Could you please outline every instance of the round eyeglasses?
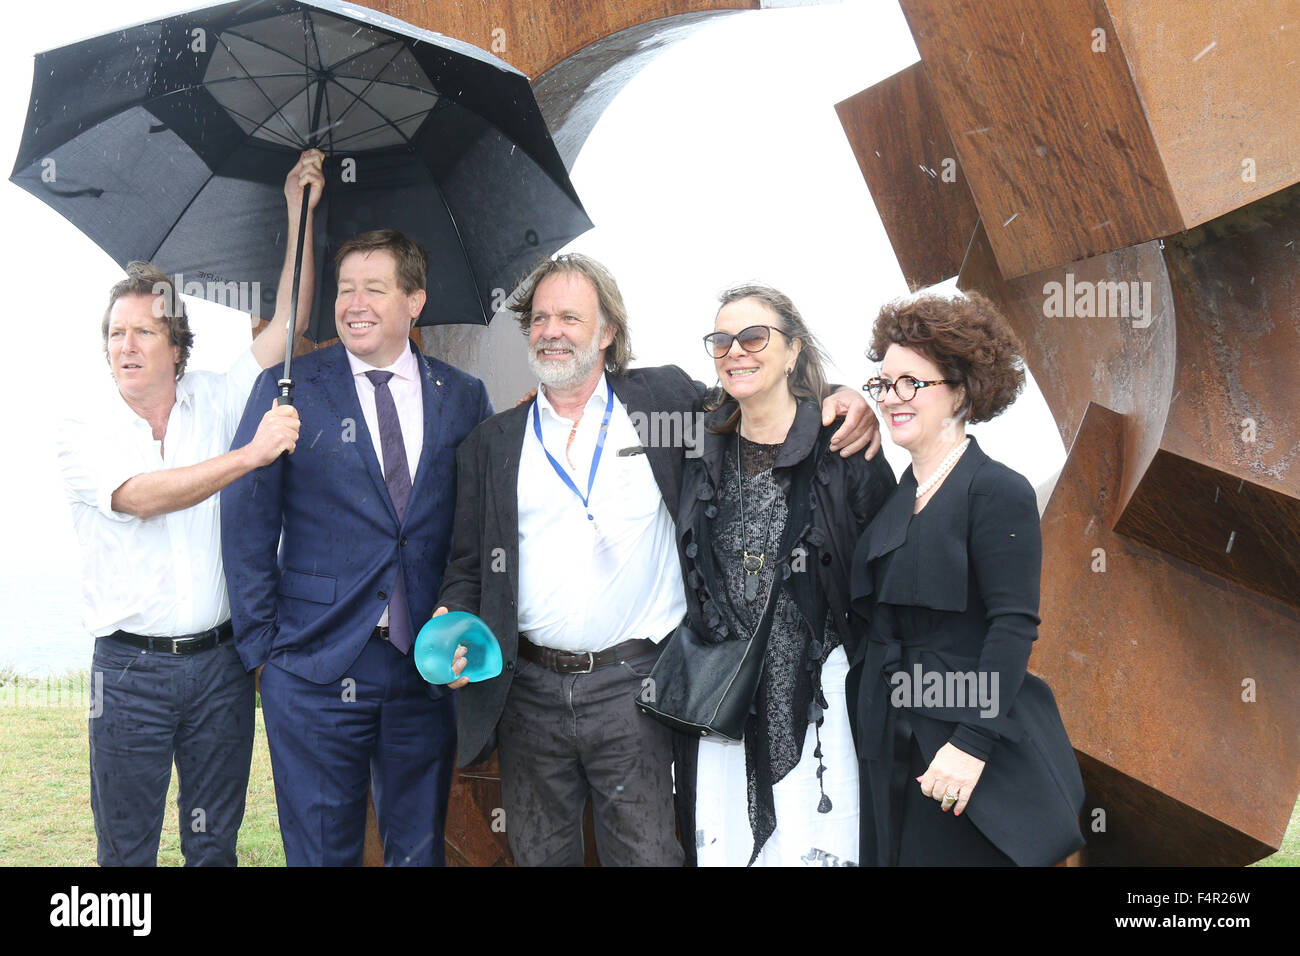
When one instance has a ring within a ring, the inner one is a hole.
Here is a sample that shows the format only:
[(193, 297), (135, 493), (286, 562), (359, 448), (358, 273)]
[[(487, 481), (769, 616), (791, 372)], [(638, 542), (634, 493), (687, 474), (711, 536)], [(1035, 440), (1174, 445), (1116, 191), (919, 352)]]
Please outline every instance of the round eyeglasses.
[(731, 349), (733, 341), (739, 342), (744, 351), (752, 353), (760, 352), (769, 344), (771, 331), (781, 332), (789, 338), (788, 334), (778, 327), (765, 325), (752, 325), (735, 334), (719, 331), (711, 333), (703, 337), (704, 344), (709, 355), (716, 360), (725, 357)]
[(868, 381), (863, 387), (874, 401), (880, 402), (891, 388), (900, 401), (910, 401), (919, 389), (942, 384), (956, 385), (960, 384), (960, 380), (921, 380), (909, 375), (903, 375), (896, 381), (878, 377)]

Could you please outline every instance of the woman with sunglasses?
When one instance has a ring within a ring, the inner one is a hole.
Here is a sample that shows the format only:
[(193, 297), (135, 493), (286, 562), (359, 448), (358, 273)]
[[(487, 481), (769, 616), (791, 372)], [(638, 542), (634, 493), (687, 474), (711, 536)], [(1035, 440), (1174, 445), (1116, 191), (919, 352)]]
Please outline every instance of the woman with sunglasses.
[(853, 559), (851, 590), (854, 610), (870, 623), (850, 674), (849, 695), (861, 765), (862, 860), (863, 865), (1051, 865), (1083, 846), (1077, 818), (1084, 797), (1080, 772), (1049, 686), (1025, 671), (1037, 632), (1041, 544), (1035, 491), (1024, 477), (986, 456), (964, 426), (996, 417), (1012, 403), (1025, 383), (1018, 343), (1003, 317), (986, 297), (971, 294), (951, 299), (930, 295), (888, 305), (879, 313), (867, 357), (881, 363), (879, 376), (867, 384), (895, 443), (910, 452), (912, 464), (860, 540)]
[(763, 285), (744, 285), (723, 292), (714, 330), (704, 341), (716, 367), (721, 387), (709, 397), (701, 457), (687, 460), (678, 526), (693, 628), (708, 641), (767, 637), (765, 665), (741, 742), (678, 737), (676, 751), (679, 812), (688, 856), (700, 865), (820, 865), (855, 862), (858, 848), (857, 770), (843, 688), (854, 637), (848, 627), (848, 565), (858, 535), (896, 484), (883, 455), (842, 457), (827, 449), (836, 425), (822, 426), (820, 407), (828, 392), (820, 350), (790, 299)]

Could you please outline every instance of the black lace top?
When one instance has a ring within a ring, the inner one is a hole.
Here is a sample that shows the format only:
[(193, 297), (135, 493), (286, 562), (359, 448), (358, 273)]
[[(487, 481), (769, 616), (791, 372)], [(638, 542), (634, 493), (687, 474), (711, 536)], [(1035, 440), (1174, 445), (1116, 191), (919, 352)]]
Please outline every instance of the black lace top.
[[(809, 722), (819, 722), (826, 705), (820, 686), (821, 666), (841, 641), (828, 614), (820, 654), (812, 654), (813, 634), (785, 589), (779, 589), (760, 683), (744, 734), (750, 823), (754, 838), (753, 860), (776, 827), (772, 787), (799, 764)], [(777, 554), (789, 511), (784, 493), (771, 472), (782, 445), (761, 445), (735, 435), (725, 459), (719, 486), (713, 544), (725, 581), (726, 599), (718, 610), (733, 633), (752, 635), (759, 624), (781, 559), (789, 556)], [(757, 585), (747, 597), (744, 551), (751, 555), (751, 567), (762, 556)], [(742, 473), (737, 472), (735, 448), (738, 440)], [(823, 795), (824, 810), (829, 810), (829, 801)]]

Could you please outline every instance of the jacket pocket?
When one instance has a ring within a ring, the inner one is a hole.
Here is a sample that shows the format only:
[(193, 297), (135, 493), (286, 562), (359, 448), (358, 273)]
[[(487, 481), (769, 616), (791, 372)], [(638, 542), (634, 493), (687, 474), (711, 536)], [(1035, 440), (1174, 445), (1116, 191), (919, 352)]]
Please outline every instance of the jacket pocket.
[(286, 597), (324, 604), (334, 603), (336, 580), (334, 576), (297, 571), (285, 568), (281, 573), (277, 593)]

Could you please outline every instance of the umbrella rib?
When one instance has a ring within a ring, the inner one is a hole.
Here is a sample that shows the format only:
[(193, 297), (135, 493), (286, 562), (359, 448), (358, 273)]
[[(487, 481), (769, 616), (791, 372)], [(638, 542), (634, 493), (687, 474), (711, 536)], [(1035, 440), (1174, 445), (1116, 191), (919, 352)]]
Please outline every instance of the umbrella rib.
[[(317, 82), (324, 84), (327, 74), (317, 38), (317, 30), (311, 10), (304, 8), (302, 12), (304, 24), (304, 47), (309, 39), (316, 55), (316, 60), (322, 71), (321, 75)], [(318, 145), (319, 121), (319, 109), (312, 122), (308, 132), (309, 144), (313, 149)], [(328, 96), (321, 96), (323, 90), (318, 90), (318, 106), (323, 102), (328, 105)], [(331, 114), (327, 112), (326, 117), (327, 122), (324, 129), (332, 130), (334, 124), (329, 121)], [(332, 153), (333, 137), (331, 132), (330, 139)], [(304, 61), (308, 55), (304, 49)]]
[[(255, 76), (238, 76), (218, 78), (171, 89), (141, 101), (140, 106), (157, 102), (169, 96), (196, 91), (222, 84), (245, 82), (254, 82), (262, 80), (300, 77), (300, 73), (266, 73)], [(384, 86), (408, 90), (438, 96), (437, 91), (407, 81), (389, 80), (375, 77), (374, 82)]]
[(393, 59), (405, 48), (405, 39), (398, 37), (391, 37), (385, 42), (373, 45), (369, 48), (348, 55), (327, 68), (331, 71), (335, 71), (361, 56), (380, 50), (389, 45), (394, 44), (398, 45), (398, 50)]
[(478, 292), (479, 286), (478, 279), (473, 264), (470, 260), (455, 215), (445, 197), (440, 184), (434, 181), (433, 186), (436, 190), (450, 221), (467, 270), (470, 276), (475, 293), (475, 298), (478, 303), (485, 325), (490, 324), (491, 318), (483, 307), (482, 299)]
[[(376, 76), (368, 81), (364, 89), (358, 93), (354, 93), (340, 83), (332, 75), (330, 78), (332, 82), (349, 95), (353, 96), (353, 100), (338, 117), (340, 123), (345, 119), (347, 115), (362, 99), (378, 80), (379, 75), (391, 65), (401, 53), (404, 48), (400, 45), (391, 58), (377, 71)], [(387, 115), (376, 106), (370, 103), (364, 104), (386, 122), (408, 145), (410, 141)]]
[(426, 115), (432, 111), (432, 106), (428, 109), (418, 110), (390, 121), (386, 117), (384, 122), (349, 134), (340, 141), (341, 143), (367, 135), (377, 130), (391, 128), (409, 145), (412, 140), (404, 134), (397, 124), (422, 115)]
[[(210, 168), (209, 174), (203, 183), (193, 194), (154, 248), (150, 256), (150, 261), (154, 258), (184, 217), (188, 210), (217, 175), (215, 168)], [(280, 115), (288, 128), (292, 131), (292, 126), (282, 114), (279, 108), (267, 95), (263, 89), (259, 86), (228, 44), (227, 45), (219, 34), (218, 39), (226, 49), (237, 66), (242, 70), (262, 96), (275, 111), (275, 115)], [(265, 125), (265, 120), (256, 126), (253, 130), (262, 129)], [(252, 136), (252, 130), (247, 135)]]
[[(278, 116), (290, 131), (294, 132), (293, 126), (283, 114), (280, 108), (267, 94), (229, 46), (219, 35), (218, 40), (226, 49), (235, 63), (245, 74), (256, 90), (271, 107), (274, 112), (258, 123), (254, 130), (247, 132), (251, 137), (257, 130), (264, 127), (272, 115)], [(310, 90), (310, 79), (308, 79), (305, 88), (305, 92)], [(294, 96), (298, 95), (295, 91)]]
[(223, 107), (226, 111), (234, 116), (246, 120), (254, 129), (244, 135), (251, 137), (258, 130), (292, 148), (296, 148), (298, 144), (292, 140), (258, 122), (255, 118), (246, 115), (230, 107)]
[(273, 46), (255, 37), (239, 32), (237, 28), (231, 28), (222, 32), (218, 37), (229, 50), (229, 45), (224, 43), (224, 38), (227, 34), (235, 36), (294, 62), (305, 68), (309, 69), (310, 65), (305, 59), (300, 60), (287, 51)]
[(151, 263), (174, 231), (177, 225), (181, 222), (188, 210), (216, 176), (215, 170), (210, 170), (207, 177), (201, 186), (194, 191), (190, 198), (163, 235), (153, 249), (149, 257)]

